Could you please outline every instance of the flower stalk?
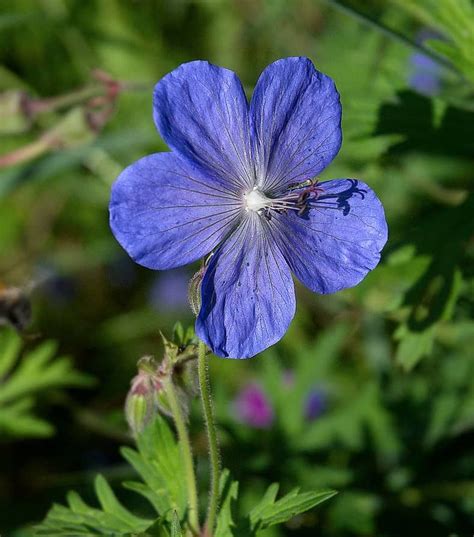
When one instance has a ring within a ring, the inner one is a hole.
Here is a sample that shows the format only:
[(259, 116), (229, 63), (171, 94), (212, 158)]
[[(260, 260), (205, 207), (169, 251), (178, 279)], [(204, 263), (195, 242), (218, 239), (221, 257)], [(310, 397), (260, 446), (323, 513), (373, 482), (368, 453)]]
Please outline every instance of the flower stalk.
[(219, 497), (220, 463), (220, 455), (215, 421), (210, 389), (209, 370), (206, 354), (206, 347), (204, 343), (200, 341), (198, 351), (198, 364), (200, 391), (204, 416), (208, 438), (210, 461), (211, 479), (209, 501), (207, 516), (203, 535), (206, 537), (212, 537), (216, 521), (218, 507)]

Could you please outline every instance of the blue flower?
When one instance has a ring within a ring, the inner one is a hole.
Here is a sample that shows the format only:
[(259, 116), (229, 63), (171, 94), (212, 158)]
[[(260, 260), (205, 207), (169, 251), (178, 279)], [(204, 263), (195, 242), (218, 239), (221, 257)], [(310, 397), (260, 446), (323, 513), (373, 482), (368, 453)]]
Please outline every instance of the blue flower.
[(311, 422), (315, 420), (319, 417), (325, 412), (327, 405), (327, 394), (323, 389), (319, 388), (313, 388), (309, 393), (307, 397), (305, 402), (304, 415), (306, 420)]
[[(441, 83), (442, 69), (441, 65), (425, 54), (417, 52), (410, 56), (410, 61), (409, 78), (408, 82), (410, 87), (421, 94), (428, 96), (435, 96), (439, 94), (441, 89)], [(416, 36), (416, 42), (422, 46), (426, 40), (433, 39), (440, 39), (440, 35), (429, 29), (421, 29)]]
[(427, 55), (420, 53), (415, 53), (410, 57), (411, 67), (411, 72), (409, 80), (409, 85), (416, 91), (427, 96), (435, 96), (439, 94), (441, 89), (441, 66), (438, 64)]
[(366, 184), (354, 179), (340, 179), (319, 183), (314, 179), (334, 159), (341, 145), (341, 107), (338, 93), (332, 79), (316, 70), (309, 59), (296, 57), (279, 60), (268, 66), (259, 78), (250, 105), (235, 73), (203, 61), (194, 61), (183, 65), (164, 77), (155, 87), (153, 104), (155, 125), (172, 151), (146, 156), (125, 169), (113, 185), (110, 206), (110, 222), (115, 237), (136, 262), (151, 269), (164, 270), (191, 263), (209, 254), (201, 288), (202, 306), (196, 322), (196, 334), (219, 356), (237, 358), (252, 357), (281, 339), (295, 314), (295, 296), (292, 273), (311, 290), (318, 293), (332, 293), (357, 284), (378, 264), (381, 250), (387, 239), (387, 229), (382, 204)]

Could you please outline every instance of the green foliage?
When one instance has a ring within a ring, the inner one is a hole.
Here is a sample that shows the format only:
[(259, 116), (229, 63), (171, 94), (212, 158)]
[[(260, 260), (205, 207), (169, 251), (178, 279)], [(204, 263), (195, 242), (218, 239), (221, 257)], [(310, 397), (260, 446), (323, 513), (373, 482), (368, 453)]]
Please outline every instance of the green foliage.
[[(275, 412), (275, 421), (269, 430), (254, 430), (229, 418), (229, 403), (219, 398), (219, 407), (228, 409), (220, 417), (228, 436), (227, 461), (239, 460), (230, 469), (249, 477), (257, 492), (252, 493), (243, 484), (241, 498), (256, 505), (265, 481), (256, 477), (261, 473), (278, 480), (288, 487), (296, 481), (306, 489), (338, 489), (342, 491), (328, 505), (318, 520), (329, 534), (371, 535), (383, 523), (382, 517), (388, 513), (405, 513), (412, 505), (430, 512), (439, 504), (446, 505), (451, 521), (456, 504), (462, 502), (466, 513), (472, 512), (462, 498), (473, 486), (471, 467), (474, 461), (466, 441), (474, 428), (474, 380), (472, 348), (474, 332), (472, 321), (443, 321), (438, 324), (432, 353), (424, 358), (409, 374), (396, 367), (391, 358), (392, 352), (386, 341), (384, 324), (378, 315), (369, 315), (357, 331), (345, 322), (321, 332), (317, 338), (303, 339), (298, 331), (292, 330), (280, 348), (267, 351), (254, 372), (252, 382), (260, 382)], [(309, 387), (316, 387), (326, 393), (326, 408), (315, 420), (304, 420), (304, 403)], [(400, 252), (393, 270), (398, 270), (398, 282), (404, 277), (402, 261), (409, 259)], [(461, 454), (455, 463), (444, 454), (455, 448)], [(427, 265), (420, 262), (413, 275), (415, 281)], [(381, 276), (389, 288), (393, 280), (386, 270)], [(420, 524), (429, 524), (430, 516), (420, 511)], [(292, 370), (291, 385), (284, 384), (288, 367)], [(397, 300), (392, 301), (393, 308), (398, 308)]]
[(22, 342), (20, 336), (12, 329), (0, 328), (0, 432), (4, 435), (15, 437), (43, 437), (52, 435), (55, 431), (51, 424), (35, 415), (34, 408), (37, 399), (43, 397), (52, 390), (70, 387), (86, 387), (92, 385), (92, 377), (77, 371), (73, 368), (70, 358), (64, 357), (56, 357), (57, 343), (50, 341), (38, 345), (33, 350), (21, 353)]
[(290, 493), (275, 501), (279, 486), (278, 484), (274, 484), (269, 487), (262, 500), (250, 513), (251, 528), (257, 535), (260, 530), (266, 529), (271, 526), (283, 523), (291, 519), (295, 516), (311, 509), (323, 502), (333, 497), (336, 493), (335, 491), (313, 492), (300, 493), (298, 488), (293, 489)]
[(259, 535), (262, 531), (272, 526), (281, 524), (290, 520), (294, 517), (310, 510), (325, 501), (333, 497), (336, 493), (335, 491), (313, 492), (300, 493), (298, 488), (293, 490), (276, 501), (279, 488), (277, 483), (270, 485), (261, 499), (246, 516), (235, 514), (238, 497), (238, 483), (230, 479), (229, 471), (224, 471), (221, 477), (220, 487), (221, 493), (221, 506), (215, 533), (215, 537), (251, 537)]
[(138, 451), (123, 447), (122, 454), (140, 476), (142, 481), (125, 482), (124, 486), (146, 498), (153, 507), (156, 514), (154, 519), (140, 517), (133, 514), (121, 504), (103, 476), (96, 477), (95, 490), (100, 508), (89, 507), (75, 491), (68, 494), (68, 507), (54, 505), (43, 522), (36, 529), (37, 535), (54, 535), (67, 537), (104, 535), (110, 537), (123, 537), (146, 533), (151, 536), (171, 535), (176, 536), (180, 535), (180, 521), (185, 516), (186, 502), (186, 492), (179, 446), (164, 418), (157, 416), (154, 422), (147, 427), (137, 440)]
[[(138, 493), (149, 501), (156, 514), (154, 519), (137, 516), (123, 506), (104, 477), (97, 475), (94, 486), (100, 508), (88, 506), (76, 492), (70, 492), (67, 496), (68, 506), (54, 505), (43, 522), (36, 527), (36, 535), (64, 537), (98, 536), (117, 537), (131, 537), (137, 535), (152, 537), (180, 537), (185, 526), (186, 506), (187, 495), (179, 446), (165, 420), (159, 416), (137, 439), (138, 451), (128, 448), (122, 448), (122, 454), (141, 477), (141, 481), (125, 482), (123, 487)], [(231, 480), (228, 470), (223, 470), (220, 483), (220, 508), (214, 537), (255, 536), (268, 527), (284, 523), (299, 514), (307, 511), (335, 495), (335, 491), (300, 493), (297, 488), (276, 501), (279, 484), (271, 485), (259, 503), (246, 516), (241, 517), (235, 513), (238, 497), (238, 483)]]
[(160, 515), (170, 518), (175, 511), (181, 520), (184, 516), (186, 508), (187, 495), (185, 487), (184, 468), (181, 462), (179, 446), (164, 419), (158, 416), (154, 426), (147, 427), (143, 433), (137, 437), (138, 451), (126, 447), (121, 450), (123, 456), (141, 477), (142, 482), (126, 482), (123, 486), (138, 493), (146, 498)]
[[(314, 0), (258, 2), (181, 1), (102, 2), (17, 0), (0, 6), (0, 155), (28, 146), (52, 129), (60, 129), (66, 145), (0, 172), (0, 279), (8, 285), (28, 282), (45, 265), (74, 288), (66, 298), (49, 285), (34, 290), (34, 321), (31, 331), (61, 342), (61, 347), (72, 349), (79, 366), (100, 380), (96, 392), (68, 394), (68, 403), (92, 419), (69, 420), (53, 414), (67, 449), (51, 440), (15, 443), (15, 438), (50, 434), (53, 425), (44, 421), (43, 404), (62, 405), (66, 398), (54, 395), (67, 386), (68, 373), (55, 375), (57, 384), (39, 387), (43, 367), (22, 375), (32, 388), (0, 403), (0, 426), (3, 437), (0, 474), (0, 531), (13, 537), (31, 537), (24, 525), (40, 519), (51, 499), (89, 479), (86, 469), (102, 460), (100, 472), (108, 477), (124, 470), (115, 464), (116, 444), (126, 433), (121, 407), (138, 356), (159, 352), (159, 328), (169, 335), (178, 317), (185, 326), (194, 321), (181, 302), (151, 305), (150, 294), (163, 275), (131, 265), (111, 235), (106, 218), (110, 184), (123, 168), (145, 154), (167, 150), (151, 119), (150, 99), (154, 82), (183, 62), (201, 58), (237, 71), (249, 96), (263, 67), (278, 58), (304, 54), (336, 81), (343, 106), (343, 146), (321, 178), (356, 177), (372, 186), (384, 204), (391, 234), (380, 264), (358, 287), (332, 296), (315, 296), (298, 287), (298, 312), (284, 341), (255, 360), (236, 363), (211, 359), (224, 461), (241, 486), (229, 478), (223, 490), (218, 532), (239, 537), (251, 534), (249, 514), (261, 502), (268, 483), (278, 481), (286, 492), (297, 483), (304, 490), (341, 490), (324, 508), (262, 531), (267, 536), (291, 535), (336, 537), (378, 535), (468, 535), (474, 525), (474, 360), (473, 125), (473, 3), (467, 0)], [(125, 449), (141, 478), (122, 476), (130, 490), (116, 493), (129, 511), (151, 522), (146, 535), (184, 534), (182, 495), (150, 454)], [(21, 107), (23, 91), (38, 99), (69, 97), (94, 83), (90, 72), (98, 67), (135, 87), (122, 93), (102, 132), (90, 134), (79, 112), (87, 101), (69, 101), (69, 105), (30, 118)], [(268, 429), (256, 430), (236, 421), (232, 397), (248, 382), (260, 382), (274, 409), (274, 422)], [(27, 339), (22, 359), (17, 335), (0, 333), (0, 392), (41, 345)], [(425, 50), (434, 62), (439, 89), (435, 97), (419, 94), (411, 81), (418, 68), (414, 61)], [(321, 390), (327, 399), (324, 411), (311, 422), (303, 412), (311, 389)], [(191, 433), (198, 457), (205, 453), (203, 436), (190, 404)], [(191, 341), (192, 333), (176, 325), (175, 339), (179, 346)], [(197, 464), (199, 483), (207, 481), (206, 465)], [(293, 385), (281, 381), (289, 369), (294, 373)], [(433, 35), (421, 44), (416, 38), (427, 29)], [(98, 512), (106, 511), (81, 493)], [(160, 491), (169, 488), (173, 495), (165, 499)], [(167, 515), (155, 517), (158, 505)], [(51, 356), (44, 370), (57, 363)], [(115, 425), (102, 426), (111, 417)]]
[(236, 526), (235, 513), (234, 513), (238, 496), (238, 492), (239, 486), (238, 482), (232, 480), (228, 471), (229, 470), (223, 470), (220, 481), (220, 506), (215, 533), (215, 537), (233, 537)]
[(451, 63), (467, 78), (474, 84), (474, 6), (471, 0), (392, 0), (400, 9), (405, 10), (425, 25), (440, 32), (440, 39), (433, 39), (428, 42), (428, 46)]
[(152, 525), (153, 521), (135, 516), (120, 503), (105, 479), (99, 475), (95, 481), (95, 489), (101, 509), (91, 507), (85, 503), (77, 493), (70, 492), (67, 498), (69, 508), (58, 505), (53, 506), (44, 522), (36, 528), (36, 535), (67, 537), (91, 536), (124, 537), (144, 532)]

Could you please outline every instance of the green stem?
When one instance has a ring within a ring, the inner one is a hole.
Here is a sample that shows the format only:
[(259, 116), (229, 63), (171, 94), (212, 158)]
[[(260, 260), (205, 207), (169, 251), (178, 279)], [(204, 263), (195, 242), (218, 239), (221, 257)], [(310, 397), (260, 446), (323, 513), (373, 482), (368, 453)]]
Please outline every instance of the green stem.
[(200, 341), (198, 351), (198, 358), (199, 380), (202, 404), (208, 438), (210, 458), (211, 479), (209, 504), (205, 529), (205, 535), (211, 537), (213, 533), (216, 521), (219, 497), (220, 459), (219, 448), (210, 389), (209, 370), (206, 355), (206, 345)]
[[(95, 97), (107, 96), (107, 87), (103, 84), (94, 84), (80, 88), (69, 93), (47, 98), (31, 100), (27, 106), (29, 113), (34, 115), (45, 112), (51, 112), (70, 107), (74, 105), (83, 103)], [(120, 92), (127, 91), (146, 91), (151, 88), (152, 84), (133, 83), (117, 81), (116, 82)]]
[(36, 141), (15, 150), (6, 154), (0, 155), (0, 169), (5, 168), (28, 161), (41, 155), (47, 152), (51, 149), (50, 144), (46, 139), (41, 138)]
[(188, 534), (197, 534), (199, 529), (198, 508), (198, 500), (191, 445), (185, 421), (183, 415), (172, 380), (167, 383), (167, 396), (173, 416), (177, 431), (184, 465), (188, 493), (189, 523), (191, 530)]
[(75, 104), (80, 103), (97, 96), (104, 95), (105, 91), (103, 85), (97, 85), (84, 87), (66, 94), (48, 98), (32, 100), (29, 106), (30, 113), (36, 114), (48, 111), (50, 112), (75, 105)]

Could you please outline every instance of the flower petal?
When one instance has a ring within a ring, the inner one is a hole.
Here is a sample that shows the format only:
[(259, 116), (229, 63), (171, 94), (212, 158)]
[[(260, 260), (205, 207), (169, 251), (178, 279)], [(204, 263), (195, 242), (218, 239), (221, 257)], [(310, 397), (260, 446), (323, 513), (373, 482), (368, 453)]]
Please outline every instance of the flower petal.
[(259, 79), (250, 104), (250, 110), (257, 174), (261, 185), (269, 192), (279, 192), (292, 183), (297, 183), (316, 176), (332, 161), (338, 152), (342, 142), (341, 121), (341, 107), (338, 93), (332, 79), (317, 70), (309, 59), (300, 57), (293, 57), (276, 61), (265, 69)]
[(295, 313), (295, 301), (294, 286), (289, 268), (278, 249), (259, 222), (257, 214), (248, 217), (234, 233), (225, 242), (211, 259), (202, 283), (202, 306), (196, 324), (196, 333), (218, 356), (234, 358), (250, 358), (280, 340), (286, 331)]
[(278, 244), (293, 272), (300, 281), (313, 291), (324, 294), (331, 293), (356, 285), (378, 264), (381, 251), (387, 240), (387, 226), (382, 205), (373, 191), (365, 183), (352, 179), (338, 179), (318, 184), (324, 191), (302, 216), (293, 211), (273, 217), (270, 223), (279, 234)]
[(208, 170), (238, 191), (253, 184), (253, 171), (250, 145), (248, 105), (240, 80), (232, 71), (213, 65), (205, 61), (194, 61), (182, 65), (167, 75), (155, 85), (153, 104), (154, 108), (154, 119), (161, 136), (172, 149)]
[(136, 262), (149, 268), (162, 270), (180, 266), (196, 260), (210, 252), (229, 232), (237, 222), (241, 210), (240, 205), (233, 197), (208, 175), (204, 176), (199, 170), (173, 153), (159, 153), (142, 158), (124, 170), (113, 185), (110, 204), (110, 225), (117, 240)]

